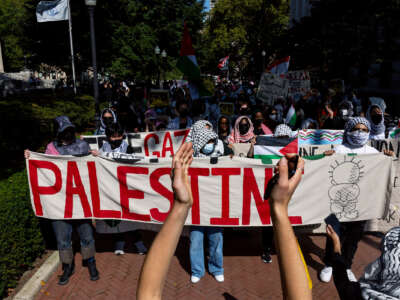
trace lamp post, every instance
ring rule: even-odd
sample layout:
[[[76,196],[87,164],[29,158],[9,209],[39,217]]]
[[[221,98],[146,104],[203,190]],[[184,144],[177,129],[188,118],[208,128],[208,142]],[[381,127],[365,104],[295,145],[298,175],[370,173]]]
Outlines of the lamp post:
[[[261,53],[262,57],[262,70],[261,74],[263,74],[265,71],[265,61],[266,51],[264,50],[263,49]]]
[[[99,94],[98,81],[97,68],[96,49],[95,34],[94,17],[94,13],[95,7],[97,3],[97,0],[85,0],[85,3],[88,8],[90,19],[91,44],[92,59],[93,75],[93,85],[95,104],[95,117],[96,129],[99,125],[100,115],[99,106]]]
[[[156,45],[156,47],[154,49],[154,53],[156,54],[157,60],[157,72],[158,70],[157,77],[157,85],[159,88],[160,84],[160,60],[159,58],[161,51],[158,45]]]
[[[166,49],[165,51],[164,49],[161,53],[162,61],[162,66],[164,66],[164,60],[166,59],[167,55]],[[165,81],[165,74],[163,71],[162,81],[163,79],[163,85]],[[165,68],[162,68],[162,72],[164,69]]]

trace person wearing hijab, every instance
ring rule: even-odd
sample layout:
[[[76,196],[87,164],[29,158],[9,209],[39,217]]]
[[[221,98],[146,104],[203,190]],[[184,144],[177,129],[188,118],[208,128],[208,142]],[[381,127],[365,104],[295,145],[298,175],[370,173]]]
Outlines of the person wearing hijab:
[[[245,116],[241,116],[236,120],[235,125],[231,132],[230,137],[229,135],[228,141],[230,145],[236,143],[250,143],[254,137],[254,128],[252,122],[249,117]]]
[[[356,300],[366,299],[364,300],[374,299],[393,300],[400,299],[400,265],[399,261],[400,245],[400,227],[395,227],[385,234],[382,240],[381,247],[381,256],[367,266],[364,273],[357,283],[349,281],[346,275],[346,267],[345,260],[342,255],[340,238],[329,224],[326,230],[329,237],[332,242],[334,250],[333,269],[333,276],[335,285],[341,300],[353,299]]]
[[[350,118],[345,125],[344,129],[343,144],[336,146],[334,151],[328,151],[324,154],[330,155],[334,153],[343,154],[368,154],[379,153],[379,151],[367,144],[371,128],[369,121],[362,117],[356,117],[354,118]],[[358,243],[362,238],[363,230],[366,221],[354,221],[350,222],[341,222],[341,232],[344,232],[341,236],[342,242],[342,254],[345,264],[349,281],[357,281],[351,269],[353,259],[357,249]],[[331,279],[333,270],[332,266],[333,262],[333,246],[332,241],[328,238],[326,242],[325,256],[324,259],[325,266],[320,273],[320,279],[324,282],[329,282]],[[346,212],[337,210],[336,214],[341,213],[350,214]]]
[[[368,106],[366,116],[371,125],[370,139],[373,140],[380,140],[385,139],[385,133],[384,114],[384,110],[379,105],[375,104]]]
[[[117,123],[117,118],[115,113],[111,108],[107,108],[102,111],[100,119],[100,127],[95,131],[95,135],[104,135],[105,133],[106,128],[112,125],[113,124]]]
[[[191,273],[191,283],[198,283],[205,273],[204,252],[204,236],[207,235],[209,248],[208,270],[218,282],[224,282],[223,255],[223,231],[221,227],[203,226],[192,226],[190,233],[190,251]],[[224,151],[223,142],[219,139],[217,134],[213,131],[212,127],[204,126],[206,121],[197,121],[193,126],[191,138],[194,152],[193,157],[202,157],[219,156],[224,155]]]
[[[273,132],[264,124],[265,121],[263,113],[261,111],[257,110],[253,115],[254,133],[256,135],[272,135]]]

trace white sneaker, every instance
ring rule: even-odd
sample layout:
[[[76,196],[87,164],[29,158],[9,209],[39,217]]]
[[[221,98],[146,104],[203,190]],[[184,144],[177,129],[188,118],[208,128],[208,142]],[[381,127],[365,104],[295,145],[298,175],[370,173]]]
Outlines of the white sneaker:
[[[216,275],[213,277],[217,280],[216,281],[220,282],[224,282],[224,275]]]
[[[115,250],[114,253],[116,255],[123,255],[126,253],[122,250]]]
[[[348,269],[346,270],[349,281],[353,282],[357,282],[357,280],[354,274],[351,269]]]
[[[196,283],[200,281],[201,278],[200,278],[196,276],[192,275],[191,277],[191,281],[192,283]]]
[[[332,277],[333,268],[328,266],[325,266],[321,271],[319,275],[321,281],[326,283],[330,282],[330,281]]]

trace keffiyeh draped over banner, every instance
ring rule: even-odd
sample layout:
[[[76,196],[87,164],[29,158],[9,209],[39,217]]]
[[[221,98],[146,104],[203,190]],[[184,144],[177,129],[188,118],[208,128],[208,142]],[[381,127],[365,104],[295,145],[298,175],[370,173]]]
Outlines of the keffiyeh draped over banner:
[[[174,200],[171,185],[170,173],[171,159],[148,160],[130,164],[100,157],[53,156],[35,153],[31,153],[30,159],[26,161],[31,194],[32,207],[37,216],[52,219],[118,219],[157,223],[164,221]],[[382,217],[391,195],[392,159],[383,155],[350,156],[336,155],[319,160],[306,161],[303,179],[290,202],[289,213],[292,224],[297,225],[317,224],[323,222],[324,218],[333,212],[343,221],[367,220]],[[273,177],[273,165],[265,165],[259,160],[253,159],[220,157],[217,164],[210,164],[210,158],[195,158],[189,172],[194,201],[193,206],[186,221],[186,225],[223,226],[271,226],[270,211],[268,201],[263,199],[266,184]],[[129,162],[129,155],[125,154],[121,159],[125,162]],[[377,173],[380,179],[376,180]]]

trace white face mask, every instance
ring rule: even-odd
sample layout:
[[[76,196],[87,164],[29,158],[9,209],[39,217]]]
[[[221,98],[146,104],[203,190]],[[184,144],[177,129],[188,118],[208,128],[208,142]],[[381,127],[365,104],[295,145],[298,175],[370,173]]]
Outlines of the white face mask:
[[[276,121],[277,119],[277,114],[270,114],[269,117],[271,120]]]
[[[203,147],[202,152],[207,155],[212,153],[214,150],[215,145],[214,143],[210,143],[208,144],[207,144]]]
[[[360,147],[364,146],[368,141],[369,137],[369,132],[364,132],[360,130],[356,130],[347,134],[347,140],[349,144],[353,146]]]

